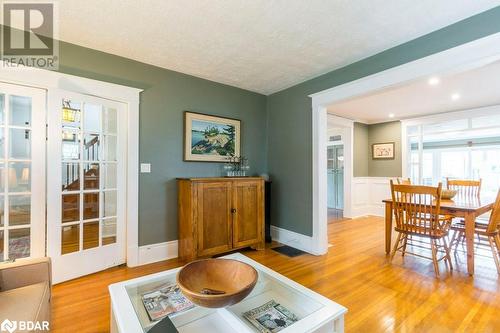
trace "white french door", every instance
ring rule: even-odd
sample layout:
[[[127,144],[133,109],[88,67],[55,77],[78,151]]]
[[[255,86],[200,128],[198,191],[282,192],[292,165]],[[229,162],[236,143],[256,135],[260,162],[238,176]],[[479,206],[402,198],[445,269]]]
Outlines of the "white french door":
[[[48,118],[47,199],[47,251],[53,262],[53,279],[55,283],[67,280],[115,266],[126,262],[125,216],[126,184],[126,104],[96,97],[57,90],[49,92]]]
[[[46,90],[4,83],[0,83],[0,261],[44,256],[45,252],[45,120]]]

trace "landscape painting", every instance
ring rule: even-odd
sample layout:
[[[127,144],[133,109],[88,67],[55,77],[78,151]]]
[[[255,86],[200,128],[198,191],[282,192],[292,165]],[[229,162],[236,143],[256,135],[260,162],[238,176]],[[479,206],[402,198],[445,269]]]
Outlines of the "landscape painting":
[[[230,156],[240,156],[240,121],[238,120],[196,113],[186,111],[184,119],[185,123],[184,134],[184,161],[226,162]]]

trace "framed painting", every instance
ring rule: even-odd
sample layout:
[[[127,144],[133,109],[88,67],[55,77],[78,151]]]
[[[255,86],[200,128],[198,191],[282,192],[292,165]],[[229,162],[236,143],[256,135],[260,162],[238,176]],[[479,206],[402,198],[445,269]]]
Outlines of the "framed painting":
[[[393,142],[390,142],[386,143],[376,143],[372,145],[372,159],[394,159],[395,157],[395,143]]]
[[[184,161],[224,162],[226,162],[230,156],[240,156],[240,143],[241,121],[239,120],[185,111],[184,116]]]

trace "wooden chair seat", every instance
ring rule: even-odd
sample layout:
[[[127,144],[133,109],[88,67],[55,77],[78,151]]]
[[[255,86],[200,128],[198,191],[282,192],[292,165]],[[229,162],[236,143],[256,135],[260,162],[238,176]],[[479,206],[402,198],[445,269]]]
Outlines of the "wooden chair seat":
[[[490,231],[488,231],[488,225],[481,224],[476,222],[475,225],[475,233],[479,235],[486,236],[491,236],[493,237],[499,234],[499,230],[498,229]],[[465,232],[465,224],[463,223],[456,223],[451,225],[451,230],[462,232]]]
[[[487,227],[489,223],[489,220],[481,218],[477,218],[475,222],[476,226],[485,227]],[[459,222],[454,222],[454,224],[460,224],[465,225],[465,221],[464,219],[460,219]]]
[[[428,229],[427,227],[423,227],[419,226],[421,227],[415,227],[414,230],[404,230],[397,227],[393,229],[398,232],[403,233],[410,235],[415,235],[419,236],[426,232]],[[434,239],[442,238],[443,237],[448,235],[448,230],[444,231],[445,230],[436,229],[438,230],[432,230],[428,233],[427,237]]]

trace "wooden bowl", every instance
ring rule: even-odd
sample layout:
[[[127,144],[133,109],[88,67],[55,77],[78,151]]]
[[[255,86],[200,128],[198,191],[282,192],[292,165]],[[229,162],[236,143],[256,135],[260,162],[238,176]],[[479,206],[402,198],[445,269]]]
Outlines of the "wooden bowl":
[[[457,191],[457,190],[442,189],[441,194],[441,199],[444,200],[450,200],[456,195]]]
[[[238,260],[228,259],[205,259],[192,262],[184,266],[177,274],[177,282],[183,294],[196,305],[209,308],[219,308],[229,306],[238,303],[248,295],[256,285],[258,274],[256,270],[251,266]]]

